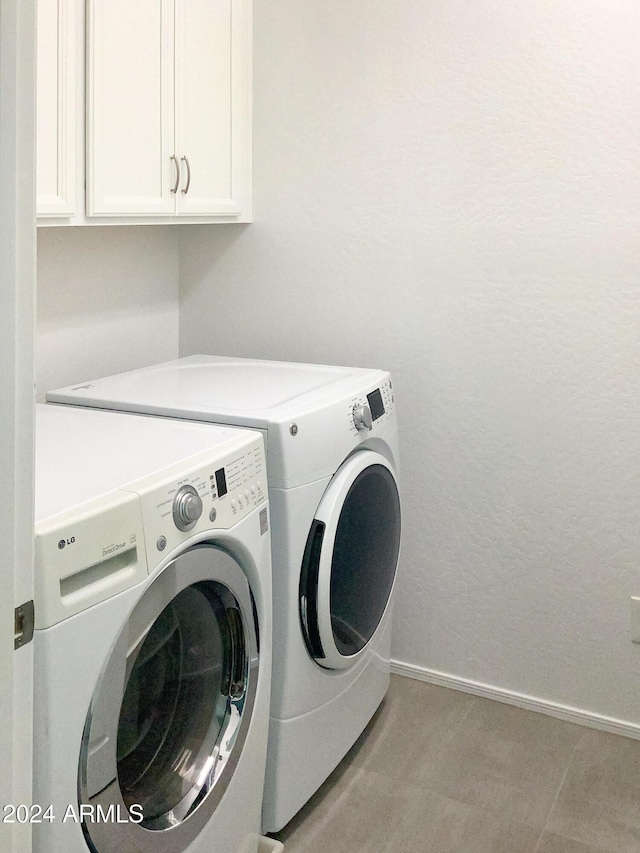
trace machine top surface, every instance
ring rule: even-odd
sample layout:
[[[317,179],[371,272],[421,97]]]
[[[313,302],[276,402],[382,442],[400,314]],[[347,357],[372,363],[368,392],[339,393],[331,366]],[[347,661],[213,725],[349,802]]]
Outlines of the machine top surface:
[[[292,414],[313,409],[342,393],[346,395],[387,375],[380,370],[221,357],[217,356],[196,355],[54,391],[46,395],[50,401],[131,411],[142,409],[150,413],[201,418],[205,415],[220,422],[243,424],[263,428]]]
[[[35,522],[40,521],[95,499],[143,478],[157,476],[159,481],[169,475],[169,469],[177,465],[189,466],[189,459],[206,458],[211,464],[237,450],[240,454],[260,436],[255,432],[214,425],[72,407],[40,404],[36,406],[36,445]]]

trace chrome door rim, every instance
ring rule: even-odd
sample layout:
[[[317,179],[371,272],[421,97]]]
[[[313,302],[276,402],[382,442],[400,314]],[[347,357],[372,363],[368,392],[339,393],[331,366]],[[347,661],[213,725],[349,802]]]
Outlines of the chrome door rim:
[[[100,717],[101,703],[114,705],[113,697],[103,696],[101,691],[114,683],[108,679],[110,669],[119,654],[122,670],[122,655],[136,659],[152,626],[169,603],[187,588],[203,584],[215,584],[228,591],[227,605],[235,601],[243,631],[246,663],[243,694],[229,700],[231,711],[211,745],[210,770],[175,807],[159,818],[142,824],[134,822],[83,822],[83,832],[91,849],[101,853],[176,853],[188,847],[210,820],[233,776],[246,739],[255,703],[259,660],[251,594],[246,576],[233,556],[218,547],[205,543],[191,548],[168,565],[145,591],[131,613],[112,650],[98,681],[86,721],[79,764],[79,803],[107,812],[113,806],[124,819],[130,814],[119,785],[115,744],[109,745],[107,755],[113,766],[113,780],[94,795],[86,788],[92,754],[91,748],[93,721]],[[124,675],[116,677],[122,681],[120,703],[133,668],[130,662]],[[137,641],[126,649],[132,632]],[[210,568],[215,557],[215,572]]]

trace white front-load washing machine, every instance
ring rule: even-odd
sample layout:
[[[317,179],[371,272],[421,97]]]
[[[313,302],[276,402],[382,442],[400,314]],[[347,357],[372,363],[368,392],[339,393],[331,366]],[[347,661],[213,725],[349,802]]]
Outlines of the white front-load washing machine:
[[[262,434],[258,432],[147,417],[41,405],[36,416],[36,547],[34,659],[34,852],[45,853],[252,853],[258,850],[268,729],[271,673],[271,563],[266,473]]]
[[[355,742],[381,702],[390,681],[391,605],[400,544],[401,512],[397,479],[398,437],[394,395],[390,375],[384,371],[206,356],[194,356],[52,392],[48,398],[63,403],[220,423],[263,430],[266,440],[272,527],[274,610],[274,649],[271,717],[262,827],[269,832],[280,829],[314,793]]]

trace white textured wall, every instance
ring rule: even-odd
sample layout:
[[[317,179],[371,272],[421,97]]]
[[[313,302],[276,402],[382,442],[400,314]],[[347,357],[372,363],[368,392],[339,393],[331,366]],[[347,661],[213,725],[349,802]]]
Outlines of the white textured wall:
[[[255,4],[255,221],[253,226],[185,229],[181,236],[181,352],[202,351],[391,368],[395,376],[402,429],[405,530],[394,645],[397,660],[640,724],[640,648],[629,641],[629,596],[640,593],[640,8],[636,0],[339,0],[272,0]]]
[[[175,357],[178,352],[179,273],[178,264],[178,229],[171,227],[135,227],[69,228],[38,228],[38,306],[37,345],[37,389],[40,397],[50,389]]]

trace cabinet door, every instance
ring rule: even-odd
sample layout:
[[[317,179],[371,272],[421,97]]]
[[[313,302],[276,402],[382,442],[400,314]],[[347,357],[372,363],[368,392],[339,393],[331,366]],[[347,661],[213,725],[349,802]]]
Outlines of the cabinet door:
[[[167,215],[175,212],[175,198],[172,190],[175,184],[176,170],[172,156],[174,152],[173,74],[174,52],[174,2],[169,0],[88,0],[87,61],[87,215]]]
[[[76,97],[77,75],[75,0],[38,0],[37,11],[37,214],[49,216],[70,216],[75,214],[77,169],[76,162]]]
[[[250,166],[247,127],[250,98],[249,88],[250,44],[250,4],[245,0],[176,0],[176,55],[175,64],[176,106],[176,155],[180,161],[181,179],[176,208],[181,215],[225,214],[237,215],[245,208]]]

